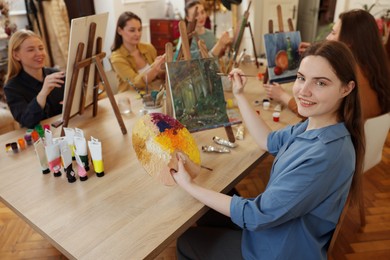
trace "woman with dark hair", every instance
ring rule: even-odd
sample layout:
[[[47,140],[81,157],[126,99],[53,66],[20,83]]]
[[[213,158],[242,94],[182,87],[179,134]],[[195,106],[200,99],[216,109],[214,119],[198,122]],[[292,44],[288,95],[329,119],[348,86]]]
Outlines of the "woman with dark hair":
[[[385,113],[390,112],[390,70],[386,52],[382,42],[378,27],[374,18],[371,14],[364,10],[359,9],[346,12],[340,14],[339,19],[334,25],[331,32],[326,39],[328,40],[344,42],[351,50],[358,64],[357,71],[357,79],[359,83],[359,89],[363,118],[366,119],[378,116]],[[297,113],[297,105],[293,98],[288,93],[283,90],[279,84],[266,84],[265,87],[269,97],[288,106],[293,112]],[[301,52],[310,45],[309,43],[301,43]]]
[[[195,198],[209,207],[230,218],[236,227],[197,226],[186,231],[177,241],[178,259],[327,259],[327,248],[351,187],[352,200],[358,196],[357,189],[362,172],[362,166],[365,148],[363,122],[361,115],[359,96],[355,70],[356,62],[347,46],[341,42],[327,41],[322,43],[313,44],[303,55],[293,88],[294,97],[298,105],[298,112],[309,119],[305,121],[274,132],[254,110],[243,93],[246,79],[241,70],[235,68],[229,75],[233,81],[233,92],[247,128],[259,147],[275,156],[271,171],[269,182],[264,192],[255,198],[248,199],[234,195],[233,197],[204,188],[196,183],[187,172],[182,156],[178,155],[178,168],[170,170],[177,184]]]
[[[142,21],[136,14],[126,11],[120,15],[117,21],[115,38],[112,48],[111,47],[112,53],[110,59],[111,64],[119,80],[118,92],[122,92],[128,90],[130,87],[128,80],[130,81],[138,87],[145,87],[146,82],[151,82],[158,77],[164,75],[164,69],[161,68],[165,61],[165,56],[157,56],[157,50],[150,44],[140,42],[142,33]],[[144,76],[142,77],[137,77],[141,72]],[[136,78],[140,78],[137,81]]]
[[[195,26],[196,37],[192,38],[190,49],[192,59],[193,58],[200,58],[200,53],[196,39],[203,40],[205,43],[210,56],[218,57],[223,54],[228,45],[231,44],[232,40],[228,32],[224,31],[219,39],[216,38],[213,32],[205,27],[207,16],[205,9],[203,5],[199,0],[193,0],[186,3],[185,8],[185,13],[186,21],[192,21],[197,18],[196,28]],[[195,10],[197,7],[197,16],[195,16]]]
[[[6,77],[4,91],[9,108],[15,120],[19,122],[22,127],[33,128],[42,120],[62,113],[62,104],[64,92],[65,73],[53,68],[49,68],[45,67],[46,58],[47,54],[43,43],[40,37],[32,31],[26,30],[21,30],[14,33],[10,38],[8,50],[8,69]]]

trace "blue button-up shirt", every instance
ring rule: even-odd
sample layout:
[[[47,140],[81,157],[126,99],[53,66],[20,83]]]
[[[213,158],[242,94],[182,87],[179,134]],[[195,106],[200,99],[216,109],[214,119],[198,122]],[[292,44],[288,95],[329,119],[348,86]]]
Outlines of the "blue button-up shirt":
[[[270,153],[276,156],[272,168],[269,182],[264,192],[254,199],[246,199],[236,196],[232,199],[230,211],[233,222],[243,228],[242,246],[243,258],[251,259],[326,259],[326,253],[329,242],[339,218],[347,197],[355,167],[355,152],[350,135],[344,124],[340,123],[319,129],[306,131],[308,120],[305,122],[271,133],[268,138],[268,149]]]

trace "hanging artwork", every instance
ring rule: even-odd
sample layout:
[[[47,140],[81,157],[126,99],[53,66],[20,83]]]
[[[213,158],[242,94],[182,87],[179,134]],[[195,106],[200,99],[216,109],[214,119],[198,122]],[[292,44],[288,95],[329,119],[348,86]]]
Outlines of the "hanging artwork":
[[[151,113],[143,116],[137,121],[132,130],[132,141],[134,150],[140,163],[150,175],[156,178],[165,185],[174,185],[175,181],[171,175],[170,169],[177,169],[177,153],[179,152],[184,156],[185,166],[188,172],[195,178],[200,169],[200,153],[197,145],[194,139],[188,130],[178,121],[167,115],[159,113]]]
[[[210,58],[208,59],[199,59],[179,61],[167,63],[168,84],[170,88],[171,97],[173,109],[173,116],[179,121],[191,132],[220,127],[229,126],[240,122],[234,121],[230,121],[226,111],[226,102],[224,98],[224,94],[221,80],[221,76],[218,75],[219,69],[215,59]]]
[[[298,48],[301,41],[300,31],[294,31],[292,32],[284,32],[265,34],[264,37],[264,43],[267,61],[269,79],[270,83],[274,82],[283,83],[290,82],[295,80],[300,58],[299,58]]]

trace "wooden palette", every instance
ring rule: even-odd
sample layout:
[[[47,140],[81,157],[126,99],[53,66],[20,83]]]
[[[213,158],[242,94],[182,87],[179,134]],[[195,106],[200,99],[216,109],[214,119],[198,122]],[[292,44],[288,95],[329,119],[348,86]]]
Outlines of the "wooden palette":
[[[141,164],[145,169],[147,173],[156,178],[165,185],[173,185],[176,183],[170,173],[170,168],[177,169],[177,152],[181,152],[185,158],[185,165],[186,169],[194,179],[200,170],[200,153],[197,145],[191,133],[177,120],[167,115],[159,113],[151,113],[143,116],[137,121],[132,130],[132,138],[133,148]]]

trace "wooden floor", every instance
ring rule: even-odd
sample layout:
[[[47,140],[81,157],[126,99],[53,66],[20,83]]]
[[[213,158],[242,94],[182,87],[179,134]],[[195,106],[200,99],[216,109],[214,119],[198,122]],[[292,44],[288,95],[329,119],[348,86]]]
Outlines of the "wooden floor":
[[[362,231],[360,227],[358,213],[356,208],[350,208],[344,222],[334,250],[333,259],[339,260],[346,259],[371,259],[375,260],[390,259],[390,134],[389,132],[384,150],[383,158],[381,163],[369,172],[364,175],[364,193],[366,209],[367,223],[366,227]],[[0,259],[67,259],[63,255],[41,236],[37,233],[2,203],[0,203]],[[257,195],[260,191],[264,190],[264,186],[268,178],[268,173],[273,159],[270,156],[254,169],[251,174],[238,184],[236,187],[242,196],[247,197],[252,197]],[[155,259],[162,260],[175,260],[175,242],[167,248]]]

